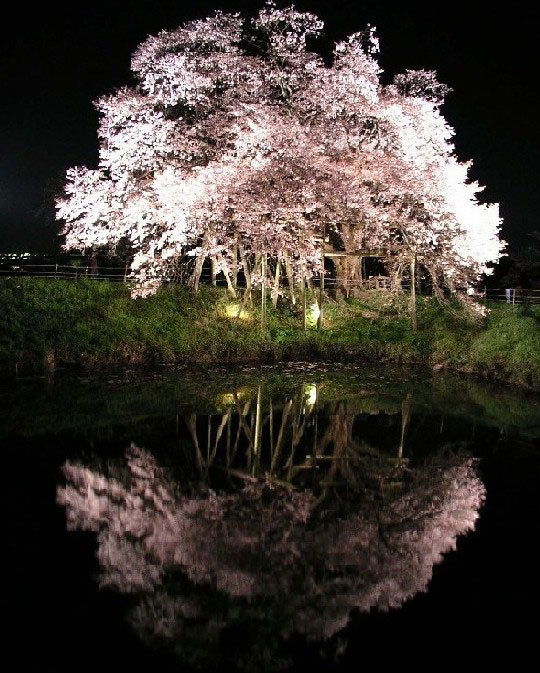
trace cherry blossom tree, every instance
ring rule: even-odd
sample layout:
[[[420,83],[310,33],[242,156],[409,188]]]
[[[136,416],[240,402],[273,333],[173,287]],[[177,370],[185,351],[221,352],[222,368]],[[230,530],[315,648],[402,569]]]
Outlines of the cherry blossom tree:
[[[133,55],[132,70],[137,82],[95,102],[101,117],[99,129],[99,167],[92,169],[81,167],[68,170],[65,194],[57,203],[58,217],[64,221],[65,247],[79,249],[128,241],[132,249],[131,278],[136,296],[154,292],[178,258],[191,259],[191,283],[196,290],[205,260],[211,260],[213,274],[223,273],[233,294],[240,269],[248,285],[265,283],[277,293],[283,275],[291,291],[320,268],[326,232],[347,257],[347,277],[358,275],[358,250],[384,248],[397,288],[406,267],[421,264],[431,277],[437,292],[442,285],[458,290],[474,280],[502,253],[497,206],[484,206],[477,201],[478,186],[467,179],[468,166],[455,157],[451,128],[439,110],[448,90],[431,71],[408,71],[383,86],[377,58],[378,42],[372,26],[337,43],[330,65],[307,45],[322,32],[323,24],[316,16],[268,2],[253,20],[220,12],[148,38]]]

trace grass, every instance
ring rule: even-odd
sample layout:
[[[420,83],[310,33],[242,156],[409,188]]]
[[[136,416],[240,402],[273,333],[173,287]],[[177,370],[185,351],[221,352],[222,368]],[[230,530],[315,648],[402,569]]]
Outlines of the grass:
[[[223,289],[202,286],[197,296],[181,286],[164,286],[154,297],[132,300],[125,285],[85,280],[73,281],[32,278],[17,278],[0,280],[0,369],[7,373],[26,370],[38,372],[60,366],[101,368],[119,364],[189,363],[206,365],[289,360],[358,360],[419,365],[463,371],[540,390],[540,306],[516,306],[493,304],[486,319],[474,320],[457,304],[442,305],[432,298],[418,298],[418,332],[411,329],[406,298],[372,292],[361,299],[326,303],[324,309],[325,330],[303,329],[300,309],[284,303],[276,309],[268,307],[268,329],[261,331],[258,305],[250,308],[237,318],[234,304]],[[314,303],[314,297],[308,297],[308,304]]]

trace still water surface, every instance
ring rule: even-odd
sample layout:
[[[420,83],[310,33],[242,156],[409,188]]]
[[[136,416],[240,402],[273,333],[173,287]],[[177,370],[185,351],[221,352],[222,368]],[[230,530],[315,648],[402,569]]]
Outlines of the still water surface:
[[[427,378],[389,370],[298,364],[276,368],[150,373],[121,372],[105,377],[57,376],[54,380],[22,381],[1,390],[0,436],[6,468],[8,556],[13,565],[8,584],[14,641],[20,642],[19,657],[67,671],[78,661],[106,670],[301,670],[340,670],[350,667],[371,652],[383,660],[404,643],[435,638],[454,644],[485,627],[524,649],[529,621],[525,616],[539,588],[536,556],[532,552],[538,534],[540,479],[540,406],[538,398],[453,377]]]

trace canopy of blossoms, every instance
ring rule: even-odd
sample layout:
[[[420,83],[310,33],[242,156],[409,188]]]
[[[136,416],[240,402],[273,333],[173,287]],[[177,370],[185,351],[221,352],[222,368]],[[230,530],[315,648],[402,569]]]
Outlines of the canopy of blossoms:
[[[95,102],[100,114],[98,168],[75,167],[68,171],[64,194],[57,202],[58,218],[64,221],[65,247],[79,249],[114,246],[127,241],[132,252],[130,273],[135,295],[153,293],[178,260],[188,260],[192,284],[197,287],[205,259],[210,259],[215,273],[223,273],[232,293],[241,272],[249,288],[252,283],[278,284],[286,277],[290,287],[319,269],[325,238],[350,256],[362,249],[384,249],[397,284],[412,257],[429,273],[435,286],[463,287],[477,278],[502,252],[497,205],[481,205],[476,198],[481,187],[467,180],[469,164],[458,162],[452,141],[453,131],[439,110],[448,90],[431,71],[406,71],[389,84],[381,84],[377,39],[371,27],[336,44],[330,64],[311,48],[324,27],[316,16],[267,3],[253,20],[221,12],[148,38],[134,53],[131,68],[137,82]]]

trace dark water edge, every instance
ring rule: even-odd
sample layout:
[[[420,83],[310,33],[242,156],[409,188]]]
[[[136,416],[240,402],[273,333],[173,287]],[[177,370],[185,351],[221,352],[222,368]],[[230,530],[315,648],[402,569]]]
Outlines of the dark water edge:
[[[162,642],[145,645],[123,616],[133,608],[134,596],[109,589],[99,591],[96,580],[100,572],[95,533],[79,531],[66,532],[66,513],[56,502],[66,460],[100,471],[108,464],[123,464],[126,449],[132,442],[153,454],[159,464],[171,467],[180,436],[184,444],[190,439],[180,416],[197,413],[197,430],[203,432],[206,417],[218,417],[230,403],[229,390],[247,390],[246,399],[255,400],[261,377],[265,388],[261,399],[283,401],[301,386],[320,386],[326,396],[321,403],[323,408],[345,402],[354,415],[353,436],[389,456],[401,439],[404,412],[408,417],[404,450],[415,467],[435,450],[451,444],[454,451],[470,453],[487,494],[474,530],[457,537],[457,551],[445,553],[442,563],[434,565],[428,592],[417,593],[399,608],[352,613],[349,623],[324,641],[310,642],[305,635],[293,635],[283,644],[279,654],[291,670],[355,670],[367,656],[377,656],[379,663],[415,661],[433,645],[459,653],[465,642],[477,657],[512,650],[518,655],[533,649],[531,609],[535,610],[540,582],[535,551],[540,511],[540,406],[536,397],[449,376],[422,377],[416,372],[382,370],[368,366],[299,365],[231,370],[159,372],[118,371],[107,376],[57,376],[52,379],[22,381],[1,388],[0,436],[6,469],[8,563],[7,584],[10,641],[22,668],[26,661],[36,671],[52,666],[63,671],[81,665],[109,670],[191,670]],[[236,664],[234,654],[252,636],[249,624],[238,622],[225,632],[219,645],[224,657],[204,666],[209,670],[229,670]]]
[[[188,358],[176,362],[162,361],[153,357],[138,359],[95,360],[84,363],[74,361],[57,363],[52,352],[42,360],[13,363],[0,362],[0,379],[11,384],[21,381],[49,379],[56,377],[78,376],[84,379],[96,377],[106,378],[110,375],[117,376],[127,371],[135,378],[152,377],[156,371],[181,372],[205,371],[210,372],[224,368],[229,371],[257,368],[261,370],[293,366],[299,361],[309,360],[312,364],[325,368],[331,367],[339,369],[360,365],[367,369],[383,366],[394,371],[401,371],[411,376],[429,378],[443,376],[457,377],[477,381],[490,387],[505,388],[533,395],[540,395],[540,384],[532,373],[510,363],[484,364],[474,365],[449,361],[431,363],[423,356],[396,356],[383,350],[371,352],[361,348],[335,347],[331,353],[290,348],[277,355],[263,351],[256,354],[239,354],[236,358],[227,353],[216,356],[208,354],[201,358]]]

